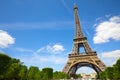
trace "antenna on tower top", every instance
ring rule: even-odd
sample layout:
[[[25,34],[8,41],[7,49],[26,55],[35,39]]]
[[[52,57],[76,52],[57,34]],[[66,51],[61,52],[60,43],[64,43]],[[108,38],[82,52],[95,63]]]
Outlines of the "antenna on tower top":
[[[74,9],[78,9],[78,8],[75,2],[74,4]]]

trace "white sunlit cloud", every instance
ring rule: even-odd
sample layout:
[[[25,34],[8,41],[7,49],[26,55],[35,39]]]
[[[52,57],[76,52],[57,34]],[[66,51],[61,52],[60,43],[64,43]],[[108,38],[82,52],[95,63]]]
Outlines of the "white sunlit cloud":
[[[100,23],[97,25],[96,26],[96,33],[93,39],[94,43],[96,44],[105,43],[110,41],[110,39],[117,40],[117,41],[120,40],[120,16],[115,16],[111,17],[108,21],[104,21]]]
[[[120,58],[120,50],[112,50],[114,51],[105,52],[101,52],[103,53],[99,54],[99,56],[101,59],[107,66],[111,66],[116,63],[117,59]]]
[[[120,58],[120,50],[113,50],[115,51],[106,52],[102,53],[102,56],[108,58]]]
[[[0,48],[5,48],[9,46],[10,45],[14,44],[15,42],[15,38],[14,38],[5,31],[1,30],[0,31]]]
[[[40,52],[44,52],[48,53],[57,54],[63,52],[65,50],[63,46],[64,45],[59,44],[55,44],[53,45],[49,45],[42,47],[36,51],[39,53]]]
[[[56,44],[52,45],[49,44],[49,45],[44,46],[35,51],[36,50],[32,50],[23,48],[15,48],[15,50],[21,52],[34,53],[34,54],[45,53],[57,54],[62,52],[66,50],[65,49],[64,46],[60,44]]]

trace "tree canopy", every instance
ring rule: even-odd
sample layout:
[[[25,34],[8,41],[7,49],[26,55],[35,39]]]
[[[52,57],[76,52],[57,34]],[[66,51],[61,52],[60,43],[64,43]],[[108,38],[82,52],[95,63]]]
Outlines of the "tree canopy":
[[[11,61],[11,57],[8,56],[8,55],[1,53],[0,54],[0,78],[3,78],[4,73],[6,73],[6,71],[9,66]]]
[[[113,80],[119,80],[120,78],[120,57],[115,64],[111,67],[108,67],[105,69],[106,70],[100,73],[100,78],[103,80],[108,80],[106,79]]]
[[[43,68],[41,72],[38,67],[34,66],[30,66],[28,70],[27,66],[23,65],[23,61],[22,63],[19,59],[9,57],[8,55],[0,53],[0,80],[48,80],[53,79],[53,69],[51,68]]]

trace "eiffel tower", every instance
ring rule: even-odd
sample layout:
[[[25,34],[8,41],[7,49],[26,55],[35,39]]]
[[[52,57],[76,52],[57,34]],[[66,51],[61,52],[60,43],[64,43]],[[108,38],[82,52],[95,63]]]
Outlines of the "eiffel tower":
[[[95,70],[98,75],[99,75],[99,72],[104,71],[106,67],[106,66],[97,56],[97,55],[96,51],[92,51],[92,50],[89,45],[87,41],[87,39],[84,35],[82,31],[78,15],[78,8],[75,4],[74,7],[74,11],[75,23],[76,27],[75,25],[76,31],[75,36],[73,40],[74,41],[74,45],[72,51],[68,56],[68,60],[62,71],[65,73],[67,73],[71,76],[69,77],[74,77],[76,73],[76,71],[81,67],[85,67],[83,66],[89,67]],[[84,52],[81,52],[81,48],[85,49],[84,50]]]

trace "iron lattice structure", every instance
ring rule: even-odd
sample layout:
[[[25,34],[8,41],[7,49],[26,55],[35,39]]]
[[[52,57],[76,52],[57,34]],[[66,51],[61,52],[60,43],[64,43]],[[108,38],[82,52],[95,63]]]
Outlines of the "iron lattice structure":
[[[84,35],[82,31],[79,18],[78,13],[78,8],[75,4],[74,6],[74,10],[75,24],[75,28],[76,28],[75,32],[75,36],[73,40],[74,41],[74,45],[72,51],[68,56],[68,60],[66,64],[63,69],[63,72],[68,73],[69,73],[69,74],[72,78],[76,73],[76,72],[80,67],[87,66],[93,69],[97,72],[98,75],[100,73],[98,72],[104,71],[106,67],[106,66],[97,56],[96,51],[92,51],[92,50],[89,45],[87,41],[87,39]],[[81,53],[80,48],[84,48],[84,52],[82,52]]]

